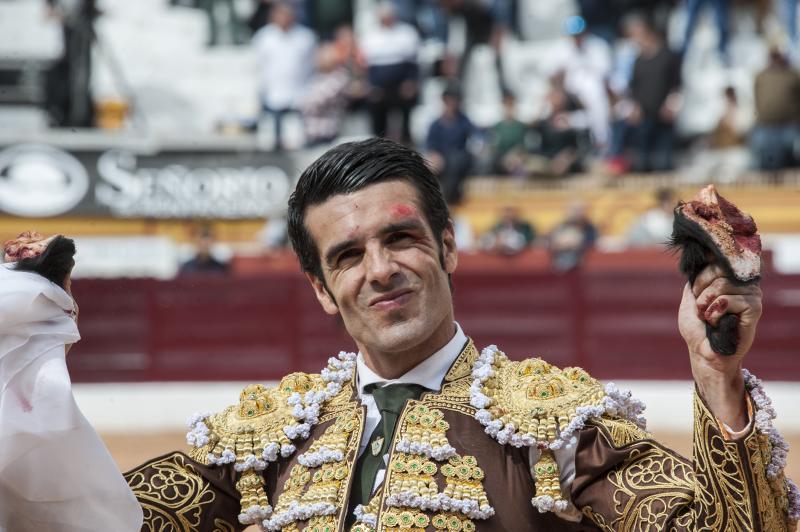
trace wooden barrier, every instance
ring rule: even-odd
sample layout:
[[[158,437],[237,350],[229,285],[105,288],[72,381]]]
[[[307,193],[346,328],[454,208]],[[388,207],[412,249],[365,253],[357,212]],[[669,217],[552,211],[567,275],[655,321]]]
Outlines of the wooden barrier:
[[[292,258],[238,259],[231,277],[185,277],[170,281],[142,280],[79,280],[72,287],[80,305],[82,340],[70,351],[68,362],[73,379],[78,382],[107,381],[237,380],[254,382],[277,379],[292,371],[319,371],[329,356],[355,348],[338,320],[324,314]],[[456,318],[479,347],[495,343],[513,358],[540,356],[560,366],[580,365],[599,378],[654,379],[690,379],[688,355],[677,330],[677,311],[683,283],[671,256],[651,251],[590,255],[582,270],[566,274],[552,273],[544,252],[534,251],[514,258],[464,254],[454,278]],[[764,379],[800,380],[800,357],[796,356],[800,335],[800,275],[780,275],[768,271],[763,284],[765,309],[755,346],[745,365]]]

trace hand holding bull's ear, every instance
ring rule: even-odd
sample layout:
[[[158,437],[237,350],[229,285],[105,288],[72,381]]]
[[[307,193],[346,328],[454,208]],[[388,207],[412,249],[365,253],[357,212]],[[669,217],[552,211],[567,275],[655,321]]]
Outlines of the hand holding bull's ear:
[[[16,262],[15,270],[37,273],[65,289],[70,278],[70,274],[74,265],[74,257],[76,250],[74,241],[61,235],[57,235],[46,238],[40,234],[33,231],[29,231],[21,234],[15,239],[5,242],[3,253],[4,262]]]

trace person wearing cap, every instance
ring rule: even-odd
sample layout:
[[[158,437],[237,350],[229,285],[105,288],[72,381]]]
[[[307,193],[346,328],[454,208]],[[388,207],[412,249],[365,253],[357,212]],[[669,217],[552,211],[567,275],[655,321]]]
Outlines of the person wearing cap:
[[[758,380],[740,367],[754,339],[762,300],[757,286],[734,287],[717,266],[708,266],[684,292],[677,320],[696,381],[694,463],[655,441],[644,428],[643,404],[612,384],[603,385],[580,368],[559,368],[539,358],[512,360],[495,345],[479,349],[456,321],[452,297],[458,258],[450,215],[434,174],[419,153],[386,139],[371,139],[332,147],[303,172],[288,205],[289,237],[315,296],[326,314],[339,317],[359,352],[333,355],[319,373],[292,373],[273,386],[254,384],[243,388],[238,402],[218,413],[201,412],[190,418],[190,456],[176,451],[146,463],[125,475],[144,508],[147,531],[239,530],[242,524],[273,531],[451,531],[710,530],[789,531],[800,514],[800,493],[783,475],[786,448],[770,421],[775,414]],[[718,355],[709,349],[698,303],[723,297],[739,318],[739,349],[731,356]]]

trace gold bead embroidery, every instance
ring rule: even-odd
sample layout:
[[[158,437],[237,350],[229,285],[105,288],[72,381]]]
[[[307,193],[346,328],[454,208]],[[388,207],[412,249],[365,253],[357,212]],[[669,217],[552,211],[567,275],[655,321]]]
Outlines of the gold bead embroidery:
[[[431,519],[431,523],[434,528],[438,530],[443,530],[473,532],[476,530],[476,526],[471,520],[463,518],[458,515],[450,513],[438,513]]]
[[[400,509],[393,509],[385,512],[382,517],[381,522],[388,528],[398,528],[404,531],[423,532],[430,522],[430,518],[425,514],[419,511]]]
[[[557,506],[560,506],[567,503],[563,498],[559,480],[560,474],[558,465],[551,450],[542,450],[540,458],[533,467],[536,488],[535,497],[550,497],[556,503],[565,501]]]
[[[444,495],[454,500],[468,500],[477,501],[479,507],[489,506],[489,502],[481,482],[485,476],[483,471],[477,464],[477,458],[468,455],[463,457],[457,456],[451,457],[446,464],[441,467],[441,471],[446,479],[446,484]]]
[[[431,461],[415,457],[410,457],[402,453],[396,453],[389,466],[392,473],[390,478],[389,489],[390,493],[409,492],[424,497],[434,497],[439,491],[434,476],[438,470],[437,466]]]
[[[412,408],[404,418],[401,436],[396,445],[396,449],[402,452],[423,455],[440,460],[445,459],[455,453],[446,436],[446,432],[449,428],[449,423],[444,419],[444,415],[441,410],[429,407],[423,404],[419,404]]]

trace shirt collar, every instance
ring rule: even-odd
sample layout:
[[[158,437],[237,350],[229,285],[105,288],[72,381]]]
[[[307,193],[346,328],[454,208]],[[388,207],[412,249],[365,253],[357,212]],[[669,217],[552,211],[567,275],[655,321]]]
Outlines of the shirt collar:
[[[395,379],[385,379],[374,372],[365,363],[363,355],[359,352],[357,358],[357,368],[358,390],[360,396],[367,385],[378,383],[392,384],[394,383],[417,384],[433,391],[440,390],[442,383],[447,372],[461,352],[468,339],[456,321],[456,330],[452,339],[442,348],[403,375]]]

